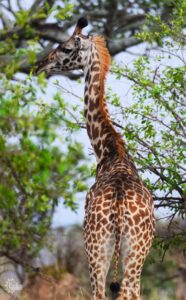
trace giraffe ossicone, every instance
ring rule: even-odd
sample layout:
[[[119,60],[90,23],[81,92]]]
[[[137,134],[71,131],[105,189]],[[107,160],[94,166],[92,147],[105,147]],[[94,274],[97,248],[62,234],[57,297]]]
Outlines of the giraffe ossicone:
[[[154,235],[154,217],[152,196],[141,180],[138,174],[134,164],[125,147],[125,144],[120,134],[116,131],[110,118],[105,100],[104,92],[106,75],[109,70],[111,59],[103,37],[97,36],[87,36],[82,34],[82,28],[86,27],[88,23],[86,18],[81,18],[77,23],[73,34],[66,42],[62,43],[39,62],[36,67],[36,73],[44,72],[49,76],[56,74],[63,74],[64,71],[83,69],[85,78],[84,107],[84,114],[86,122],[87,132],[97,160],[97,168],[95,184],[90,189],[86,198],[84,228],[84,238],[89,267],[90,277],[94,300],[106,300],[105,289],[106,279],[112,257],[114,256],[114,280],[110,287],[116,300],[140,300],[140,280],[142,268],[146,257],[150,249]],[[118,278],[118,266],[120,257],[123,270],[123,278],[119,289]]]

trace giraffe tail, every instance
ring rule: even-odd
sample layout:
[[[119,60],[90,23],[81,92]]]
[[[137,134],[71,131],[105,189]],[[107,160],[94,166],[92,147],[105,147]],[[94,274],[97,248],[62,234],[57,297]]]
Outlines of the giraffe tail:
[[[113,298],[111,299],[115,300],[120,290],[120,286],[118,282],[118,275],[119,261],[121,244],[122,234],[123,225],[124,211],[124,201],[122,193],[119,191],[117,191],[117,196],[115,200],[113,202],[114,222],[115,224],[115,241],[114,260],[114,279],[112,283],[110,284],[110,288],[112,295]]]
[[[119,292],[120,288],[120,284],[117,282],[113,282],[110,284],[110,288],[112,295],[112,300],[115,300]]]

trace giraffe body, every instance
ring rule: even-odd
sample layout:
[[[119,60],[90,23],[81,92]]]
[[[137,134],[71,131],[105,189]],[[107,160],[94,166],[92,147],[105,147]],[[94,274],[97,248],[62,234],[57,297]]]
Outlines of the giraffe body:
[[[143,264],[151,246],[154,227],[152,220],[153,215],[152,204],[152,198],[149,192],[139,178],[137,174],[131,174],[128,170],[128,164],[119,162],[115,159],[110,167],[110,162],[105,163],[97,174],[96,182],[91,188],[86,201],[84,229],[85,243],[89,262],[92,287],[94,293],[94,299],[105,299],[105,282],[111,259],[115,250],[115,246],[116,242],[115,237],[118,222],[121,228],[121,257],[123,269],[123,280],[121,286],[119,295],[117,299],[130,300],[140,299],[140,277]],[[119,260],[119,253],[116,259]]]
[[[45,71],[46,75],[59,74],[64,71],[83,68],[85,77],[85,95],[84,99],[85,106],[84,113],[88,135],[96,156],[97,164],[96,182],[90,189],[86,198],[84,228],[84,236],[85,244],[89,266],[90,276],[94,300],[106,300],[105,291],[105,283],[111,260],[114,254],[114,284],[110,287],[116,287],[119,259],[121,257],[123,272],[123,278],[120,289],[117,293],[116,300],[140,300],[140,278],[143,264],[151,246],[154,233],[154,220],[152,196],[140,179],[133,163],[125,148],[125,144],[120,134],[116,132],[108,113],[104,96],[104,87],[106,75],[109,69],[110,61],[110,56],[105,46],[104,39],[100,37],[88,37],[81,34],[81,29],[86,26],[86,20],[82,17],[78,22],[72,37],[66,42],[62,44],[39,63],[37,67],[37,72]]]

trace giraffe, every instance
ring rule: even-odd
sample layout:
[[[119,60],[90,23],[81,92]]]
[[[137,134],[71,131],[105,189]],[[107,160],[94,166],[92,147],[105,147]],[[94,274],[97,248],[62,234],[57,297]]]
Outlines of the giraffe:
[[[84,102],[84,113],[86,124],[87,132],[97,160],[96,180],[87,194],[85,208],[84,231],[84,238],[89,267],[90,278],[94,300],[106,300],[105,289],[106,279],[112,257],[114,257],[114,277],[110,287],[112,293],[113,299],[122,300],[140,300],[140,280],[142,268],[146,257],[150,249],[154,235],[154,217],[152,196],[141,180],[134,164],[126,149],[125,143],[122,137],[116,130],[110,118],[105,100],[104,92],[105,86],[105,79],[110,67],[111,59],[108,51],[106,47],[104,38],[99,36],[87,36],[82,34],[82,29],[88,25],[88,20],[82,16],[78,21],[72,36],[65,42],[61,43],[57,48],[52,51],[36,65],[36,73],[45,72],[46,76],[50,76],[54,74],[63,74],[64,71],[83,69],[85,79]],[[120,286],[118,282],[118,266],[120,258],[124,275]]]

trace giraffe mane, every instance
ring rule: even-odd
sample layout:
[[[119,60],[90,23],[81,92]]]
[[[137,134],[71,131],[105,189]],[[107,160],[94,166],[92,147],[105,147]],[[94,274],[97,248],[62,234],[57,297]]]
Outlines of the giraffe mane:
[[[111,61],[111,57],[107,48],[106,45],[104,37],[98,36],[93,37],[99,56],[100,64],[100,92],[99,101],[100,109],[108,123],[108,124],[112,123],[111,121],[108,116],[108,113],[105,108],[105,100],[104,91],[105,83],[105,79],[110,67]],[[112,124],[112,132],[116,139],[116,144],[118,151],[119,157],[122,158],[124,157],[125,151],[124,141],[123,140],[120,133],[117,132]]]
[[[108,49],[107,50],[106,45],[104,37],[99,36],[95,36],[94,38],[93,36],[93,41],[95,42],[97,50],[98,51],[101,65],[101,74],[102,80],[105,80],[106,74],[108,73],[110,66],[111,62],[111,58]]]

